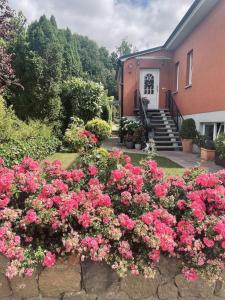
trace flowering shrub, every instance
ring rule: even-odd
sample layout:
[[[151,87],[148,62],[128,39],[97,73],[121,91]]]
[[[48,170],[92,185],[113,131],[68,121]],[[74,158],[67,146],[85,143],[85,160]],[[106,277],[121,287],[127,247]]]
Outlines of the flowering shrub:
[[[74,122],[65,132],[64,141],[65,146],[71,151],[75,152],[79,152],[85,150],[89,150],[97,146],[98,140],[96,136],[87,130],[83,128],[78,127]]]
[[[219,272],[224,268],[225,229],[225,172],[219,172],[215,174],[206,174],[195,171],[195,178],[191,172],[186,172],[183,177],[172,177],[165,179],[163,172],[154,161],[146,161],[141,167],[132,165],[129,157],[123,155],[119,150],[102,155],[110,167],[100,171],[100,165],[97,159],[90,160],[88,165],[85,161],[79,163],[78,168],[67,171],[62,170],[59,161],[51,163],[44,161],[41,165],[29,158],[25,158],[21,164],[13,166],[11,169],[4,167],[2,160],[0,168],[0,252],[10,260],[5,274],[10,278],[18,274],[31,276],[34,269],[42,266],[47,268],[51,267],[59,256],[65,257],[72,254],[79,254],[82,260],[88,257],[95,261],[105,261],[122,276],[129,271],[133,274],[142,274],[147,277],[154,276],[155,268],[162,254],[178,258],[182,260],[184,266],[182,271],[187,280],[196,280],[200,274],[218,277]]]

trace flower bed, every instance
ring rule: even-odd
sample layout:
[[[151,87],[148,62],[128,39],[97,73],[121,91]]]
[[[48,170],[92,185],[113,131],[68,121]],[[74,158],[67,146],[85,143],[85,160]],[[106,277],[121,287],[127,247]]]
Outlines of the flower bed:
[[[6,276],[11,279],[17,275],[31,276],[35,270],[42,267],[51,268],[59,257],[67,257],[71,255],[79,255],[82,261],[87,257],[96,262],[106,261],[121,277],[130,273],[147,277],[154,277],[157,272],[157,265],[162,255],[179,259],[183,264],[182,273],[190,281],[195,281],[200,275],[212,279],[217,279],[224,267],[225,229],[225,171],[214,174],[205,174],[197,169],[185,173],[183,177],[171,177],[164,179],[163,172],[153,160],[146,161],[142,167],[132,166],[129,157],[117,151],[107,154],[107,167],[100,170],[100,156],[96,164],[89,165],[80,163],[79,168],[67,171],[62,170],[60,163],[56,161],[51,164],[47,162],[38,163],[29,158],[25,158],[22,163],[11,168],[6,168],[1,161],[0,175],[0,253],[10,261],[6,269]]]

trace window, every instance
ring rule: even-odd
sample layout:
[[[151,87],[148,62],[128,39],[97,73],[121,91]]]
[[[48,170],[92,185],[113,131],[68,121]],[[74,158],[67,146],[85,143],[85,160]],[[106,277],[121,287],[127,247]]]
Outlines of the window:
[[[144,78],[144,94],[154,94],[154,76],[151,74],[146,74]]]
[[[202,133],[207,136],[210,140],[215,140],[218,136],[220,133],[224,133],[225,131],[225,123],[219,122],[215,123],[211,122],[213,123],[202,123]]]
[[[187,54],[187,71],[186,86],[191,86],[192,84],[192,79],[193,63],[193,50],[191,51]]]
[[[177,92],[179,87],[179,63],[178,61],[175,65],[175,92]]]

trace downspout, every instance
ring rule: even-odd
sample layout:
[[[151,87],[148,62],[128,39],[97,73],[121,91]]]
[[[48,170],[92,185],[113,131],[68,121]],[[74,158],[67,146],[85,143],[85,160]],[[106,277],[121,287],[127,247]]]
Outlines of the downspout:
[[[124,64],[125,63],[121,62],[121,117],[123,117],[123,112],[124,96]]]

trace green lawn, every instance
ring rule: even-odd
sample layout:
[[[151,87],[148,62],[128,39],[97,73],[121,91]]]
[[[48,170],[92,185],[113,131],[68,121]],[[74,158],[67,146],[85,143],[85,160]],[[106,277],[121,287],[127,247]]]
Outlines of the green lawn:
[[[160,168],[161,166],[165,171],[167,176],[175,175],[179,176],[183,174],[184,169],[179,165],[172,161],[164,157],[156,156],[154,159],[158,164]],[[62,164],[63,169],[67,169],[71,167],[74,163],[76,161],[77,155],[76,153],[70,153],[65,152],[61,153],[56,153],[47,158],[51,161],[58,160],[60,160]],[[138,165],[141,160],[146,158],[146,154],[126,153],[127,154],[131,157],[132,161],[133,164]]]
[[[64,169],[67,169],[71,167],[75,161],[77,157],[77,155],[76,153],[58,152],[48,157],[47,159],[51,161],[57,160],[61,161],[63,170]]]
[[[159,166],[160,167],[164,169],[167,176],[171,176],[174,175],[179,176],[183,174],[184,170],[185,169],[176,163],[164,157],[157,156],[153,159],[157,162]],[[146,154],[127,153],[125,154],[127,154],[131,157],[133,164],[138,165],[140,161],[141,160],[146,158]]]

